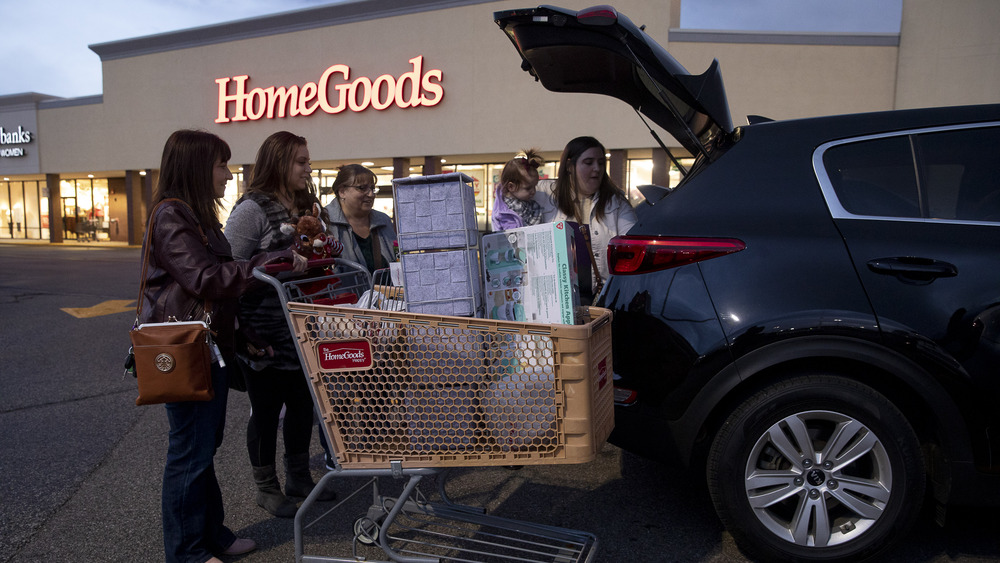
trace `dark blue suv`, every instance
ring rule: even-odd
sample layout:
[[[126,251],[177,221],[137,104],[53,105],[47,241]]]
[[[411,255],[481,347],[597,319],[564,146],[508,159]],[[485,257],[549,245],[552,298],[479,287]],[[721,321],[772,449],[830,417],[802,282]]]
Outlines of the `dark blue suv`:
[[[617,404],[612,442],[632,452],[702,468],[718,514],[744,551],[765,560],[852,561],[875,558],[912,525],[926,499],[939,504],[1000,504],[1000,162],[1000,105],[922,109],[780,121],[752,117],[750,125],[733,127],[718,65],[693,76],[624,16],[606,5],[580,12],[547,6],[495,13],[495,19],[521,55],[522,67],[551,91],[603,93],[626,102],[673,136],[696,161],[675,190],[645,186],[635,228],[611,242],[608,252],[611,274],[599,302],[612,310]]]

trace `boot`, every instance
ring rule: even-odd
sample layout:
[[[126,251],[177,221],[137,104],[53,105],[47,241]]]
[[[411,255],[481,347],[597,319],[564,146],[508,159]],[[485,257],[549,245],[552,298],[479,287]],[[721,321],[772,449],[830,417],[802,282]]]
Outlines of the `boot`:
[[[286,477],[285,494],[290,497],[307,497],[311,492],[315,486],[309,467],[309,457],[307,453],[299,454],[285,455]],[[336,495],[332,490],[326,489],[318,496],[317,500],[324,501],[330,501],[335,499]]]
[[[253,466],[253,475],[257,488],[256,503],[274,516],[285,518],[291,518],[295,516],[297,509],[296,504],[288,500],[282,492],[276,474],[274,464],[266,466]]]

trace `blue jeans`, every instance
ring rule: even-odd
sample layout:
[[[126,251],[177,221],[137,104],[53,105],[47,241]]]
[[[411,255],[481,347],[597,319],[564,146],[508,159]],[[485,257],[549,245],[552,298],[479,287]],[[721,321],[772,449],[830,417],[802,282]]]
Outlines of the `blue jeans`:
[[[165,405],[170,427],[168,449],[162,489],[162,514],[165,554],[167,563],[203,563],[232,545],[237,536],[223,525],[224,513],[221,493],[214,469],[214,456],[223,439],[228,393],[228,379],[225,369],[213,364],[212,373],[215,396],[212,400],[169,403]]]

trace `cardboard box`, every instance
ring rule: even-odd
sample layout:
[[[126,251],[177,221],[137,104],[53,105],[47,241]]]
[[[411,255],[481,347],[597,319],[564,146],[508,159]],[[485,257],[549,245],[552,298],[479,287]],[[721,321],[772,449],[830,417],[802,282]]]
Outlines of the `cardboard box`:
[[[462,173],[445,174],[393,179],[394,214],[397,227],[397,239],[401,252],[469,247],[479,247],[479,237],[475,209],[475,193],[472,178]]]
[[[513,229],[483,236],[483,266],[485,286],[484,298],[487,317],[502,320],[562,324],[576,324],[576,309],[580,304],[574,235],[568,222],[562,221]]]

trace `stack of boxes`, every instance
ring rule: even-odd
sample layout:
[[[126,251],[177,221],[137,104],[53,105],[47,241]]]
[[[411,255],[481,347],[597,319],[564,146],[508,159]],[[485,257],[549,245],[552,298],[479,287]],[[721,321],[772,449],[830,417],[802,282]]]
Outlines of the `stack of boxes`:
[[[394,201],[403,284],[408,312],[451,316],[484,317],[482,274],[479,255],[479,238],[475,210],[473,179],[461,172],[437,175],[393,179]]]
[[[479,254],[480,239],[475,214],[473,178],[460,173],[393,179],[393,188],[402,280],[408,312],[435,315],[471,317],[484,317],[482,273]],[[466,449],[473,446],[480,431],[477,422],[477,393],[482,377],[463,366],[480,365],[485,361],[486,347],[481,335],[458,334],[449,328],[430,326],[424,329],[415,329],[408,334],[409,346],[405,358],[411,381],[404,399],[408,433],[414,449]]]

